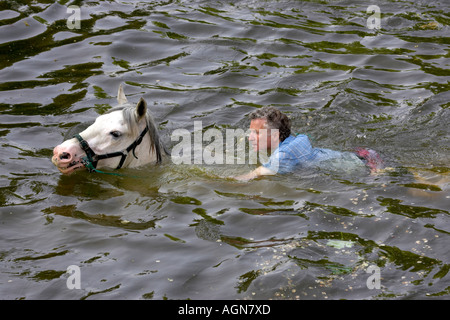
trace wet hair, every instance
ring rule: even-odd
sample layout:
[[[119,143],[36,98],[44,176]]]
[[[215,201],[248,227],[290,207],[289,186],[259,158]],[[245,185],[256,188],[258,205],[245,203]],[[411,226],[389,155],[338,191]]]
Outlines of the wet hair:
[[[249,116],[250,120],[261,119],[265,119],[270,129],[279,129],[279,136],[280,142],[284,141],[288,137],[290,136],[291,132],[291,122],[289,118],[283,113],[274,107],[267,106],[252,112]]]

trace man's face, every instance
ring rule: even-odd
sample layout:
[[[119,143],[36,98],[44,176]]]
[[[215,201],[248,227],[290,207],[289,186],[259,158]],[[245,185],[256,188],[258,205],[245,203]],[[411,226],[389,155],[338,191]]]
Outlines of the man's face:
[[[277,148],[279,143],[279,135],[277,129],[269,129],[267,123],[267,119],[252,119],[250,125],[250,131],[249,140],[255,152],[262,151],[269,151],[273,150]]]

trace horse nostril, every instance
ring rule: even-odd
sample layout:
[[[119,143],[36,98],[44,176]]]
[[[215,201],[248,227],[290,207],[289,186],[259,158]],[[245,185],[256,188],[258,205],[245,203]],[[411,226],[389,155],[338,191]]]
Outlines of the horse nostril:
[[[66,160],[70,159],[70,154],[66,152],[62,152],[64,153],[61,153],[59,157],[61,161],[62,160]]]

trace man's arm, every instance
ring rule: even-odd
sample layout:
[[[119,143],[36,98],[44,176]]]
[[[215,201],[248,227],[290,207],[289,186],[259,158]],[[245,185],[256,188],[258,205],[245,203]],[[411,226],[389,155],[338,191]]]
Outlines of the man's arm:
[[[261,166],[256,169],[246,174],[234,177],[232,178],[234,179],[242,181],[248,181],[264,175],[275,175],[276,173],[269,169],[263,166]]]

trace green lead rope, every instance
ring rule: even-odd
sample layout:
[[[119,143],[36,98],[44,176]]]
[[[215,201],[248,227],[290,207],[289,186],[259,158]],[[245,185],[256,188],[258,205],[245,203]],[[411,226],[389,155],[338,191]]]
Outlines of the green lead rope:
[[[82,160],[82,162],[89,172],[95,172],[97,173],[111,175],[124,177],[128,175],[125,175],[117,173],[109,172],[104,172],[99,170],[95,168],[91,161],[89,161],[87,157],[83,157]],[[135,176],[128,176],[129,177],[138,178]]]
[[[296,136],[301,135],[306,135],[313,143],[314,140],[310,134],[306,133],[295,133]]]

